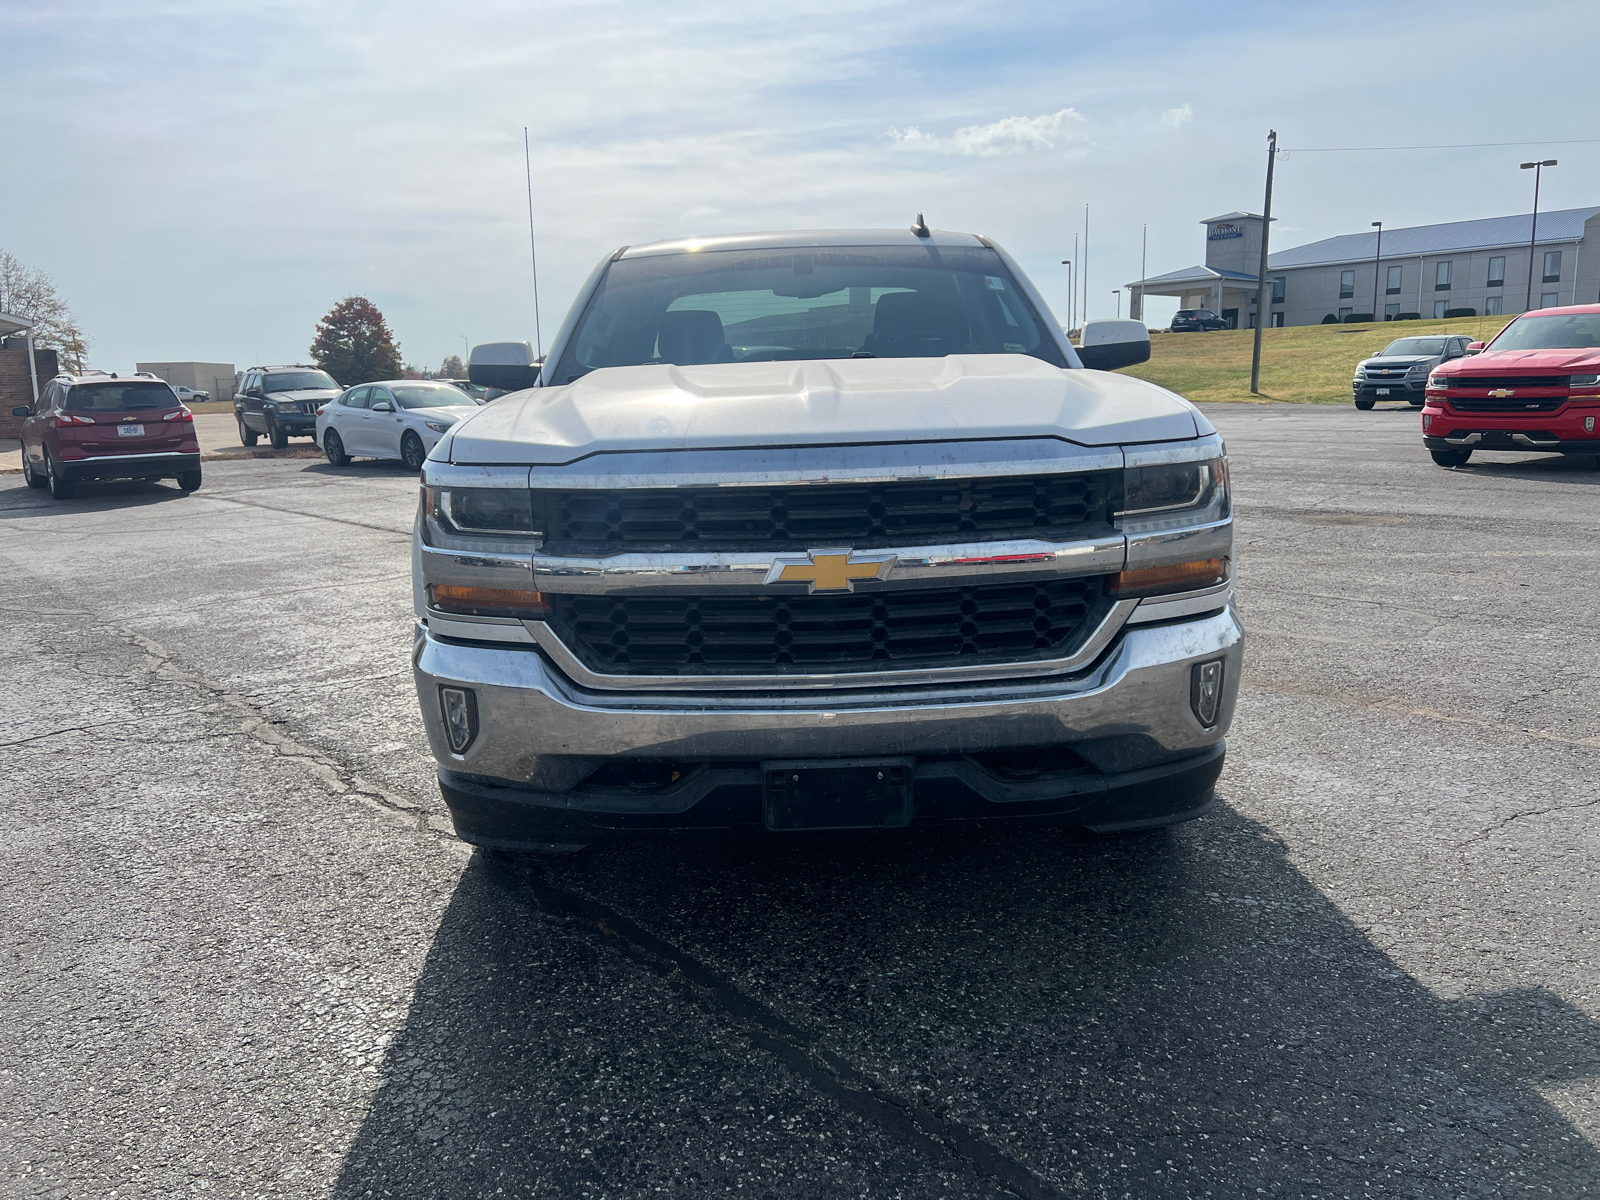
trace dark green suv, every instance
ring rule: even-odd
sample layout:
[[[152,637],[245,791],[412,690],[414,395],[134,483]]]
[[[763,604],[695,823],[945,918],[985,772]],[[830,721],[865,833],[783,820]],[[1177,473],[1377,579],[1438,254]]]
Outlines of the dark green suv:
[[[340,394],[340,385],[318,367],[306,365],[252,367],[242,373],[233,399],[241,442],[246,446],[254,446],[261,435],[265,434],[274,448],[285,448],[290,437],[300,436],[315,437],[317,413],[322,406]]]

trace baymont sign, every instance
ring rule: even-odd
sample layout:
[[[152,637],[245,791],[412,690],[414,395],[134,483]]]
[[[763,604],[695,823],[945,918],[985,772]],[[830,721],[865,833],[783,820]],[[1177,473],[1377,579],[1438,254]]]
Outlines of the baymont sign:
[[[1238,237],[1242,237],[1244,232],[1242,227],[1232,222],[1213,224],[1208,235],[1208,240],[1220,240]]]

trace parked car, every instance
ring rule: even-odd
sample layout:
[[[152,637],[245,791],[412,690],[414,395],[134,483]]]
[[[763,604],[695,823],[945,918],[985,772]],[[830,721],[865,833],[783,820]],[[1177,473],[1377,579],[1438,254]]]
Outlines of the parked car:
[[[1396,339],[1377,354],[1360,362],[1356,367],[1352,384],[1354,404],[1359,410],[1371,410],[1377,401],[1403,400],[1420,409],[1424,404],[1427,381],[1432,370],[1444,363],[1466,356],[1470,338],[1463,336],[1415,336]]]
[[[606,257],[580,292],[541,372],[525,342],[476,349],[472,380],[513,391],[452,428],[425,462],[414,566],[416,687],[445,799],[461,838],[484,845],[563,852],[603,838],[699,830],[885,829],[990,819],[1117,830],[1185,821],[1210,806],[1239,679],[1243,636],[1232,600],[1232,519],[1224,445],[1209,421],[1182,397],[1110,370],[1148,359],[1151,336],[1140,321],[1089,322],[1075,350],[1017,263],[986,237],[914,229],[746,235],[631,246]]]
[[[485,403],[492,398],[489,394],[491,389],[472,383],[468,380],[451,379],[438,381],[448,383],[458,388],[479,404]]]
[[[339,395],[340,387],[328,374],[314,365],[252,367],[242,373],[234,404],[241,442],[246,446],[255,446],[260,435],[265,434],[274,448],[285,448],[291,436],[315,436],[318,408]]]
[[[1179,309],[1174,315],[1169,327],[1170,332],[1208,331],[1225,329],[1229,327],[1226,321],[1211,310],[1199,309]]]
[[[187,404],[209,402],[210,397],[208,392],[196,389],[191,389],[183,385],[170,385],[181,401]]]
[[[1514,318],[1489,344],[1469,343],[1468,356],[1437,367],[1427,381],[1422,420],[1423,441],[1438,466],[1463,466],[1477,450],[1532,451],[1592,455],[1600,452],[1600,304],[1534,310]]]
[[[191,411],[181,403],[171,387],[153,376],[129,377],[93,372],[57,375],[42,388],[36,404],[12,409],[13,415],[24,417],[20,433],[24,480],[32,488],[48,487],[56,499],[71,498],[79,481],[174,478],[185,493],[200,488],[202,477],[200,453]]]
[[[401,460],[409,468],[417,471],[438,439],[457,422],[478,409],[478,402],[449,382],[392,380],[351,387],[334,401],[323,405],[316,418],[316,440],[332,465],[343,465],[355,456]]]

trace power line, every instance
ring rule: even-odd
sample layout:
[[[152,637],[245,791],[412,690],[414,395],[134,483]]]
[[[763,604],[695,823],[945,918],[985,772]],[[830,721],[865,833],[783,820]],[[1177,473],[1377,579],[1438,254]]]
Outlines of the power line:
[[[1600,142],[1600,138],[1538,141],[1518,141],[1487,143],[1385,146],[1325,147],[1287,147],[1280,150],[1279,154],[1298,153],[1400,151],[1471,148],[1494,148],[1524,146],[1584,144]]]

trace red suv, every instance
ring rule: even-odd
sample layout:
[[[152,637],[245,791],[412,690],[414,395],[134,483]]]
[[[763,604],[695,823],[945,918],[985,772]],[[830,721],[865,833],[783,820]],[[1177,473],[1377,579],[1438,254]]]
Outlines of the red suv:
[[[70,499],[79,480],[144,479],[175,478],[182,491],[193,491],[201,485],[201,461],[192,412],[182,404],[169,384],[147,373],[123,377],[93,372],[81,375],[59,375],[45,386],[34,406],[12,409],[14,415],[26,417],[20,432],[24,478],[30,487],[48,487],[57,499]]]
[[[1423,441],[1440,466],[1461,466],[1475,450],[1546,451],[1567,454],[1600,454],[1600,304],[1596,304],[1530,311],[1514,319],[1489,343],[1468,345],[1469,358],[1452,360],[1433,371],[1428,379],[1422,416]]]

